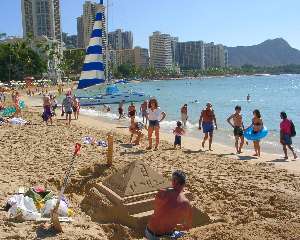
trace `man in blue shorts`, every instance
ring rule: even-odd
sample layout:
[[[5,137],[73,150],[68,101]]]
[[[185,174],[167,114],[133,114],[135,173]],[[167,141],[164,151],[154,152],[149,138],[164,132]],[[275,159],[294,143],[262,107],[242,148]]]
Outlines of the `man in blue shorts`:
[[[207,107],[203,110],[202,110],[199,121],[199,128],[200,130],[203,129],[203,133],[205,134],[202,142],[202,147],[204,148],[206,140],[209,138],[209,150],[212,151],[211,145],[212,145],[213,136],[214,126],[215,124],[215,128],[217,131],[217,123],[213,108],[211,103],[207,103],[206,106]]]

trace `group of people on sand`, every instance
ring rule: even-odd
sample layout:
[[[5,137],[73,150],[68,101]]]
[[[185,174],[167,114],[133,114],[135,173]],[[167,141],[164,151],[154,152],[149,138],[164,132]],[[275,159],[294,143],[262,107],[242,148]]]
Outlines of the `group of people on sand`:
[[[236,106],[235,111],[227,120],[229,124],[233,127],[234,131],[233,132],[235,139],[235,146],[237,153],[241,153],[244,143],[244,132],[248,130],[252,126],[254,134],[258,133],[264,128],[263,122],[260,111],[256,108],[253,112],[253,116],[251,125],[249,127],[245,128],[243,123],[243,119],[241,113],[241,106]],[[286,112],[281,112],[280,114],[281,122],[279,127],[280,129],[280,142],[283,146],[284,158],[288,159],[287,149],[290,149],[293,155],[294,159],[298,159],[296,153],[292,145],[292,138],[295,134],[293,133],[294,129],[293,122],[287,118]],[[254,155],[260,157],[261,153],[260,140],[254,140],[253,143],[255,152]]]
[[[150,99],[149,102],[145,101],[140,105],[140,111],[143,118],[141,123],[135,121],[135,117],[137,113],[136,109],[133,103],[128,107],[128,117],[132,120],[129,129],[131,133],[130,143],[132,141],[133,135],[138,135],[134,142],[137,146],[142,136],[143,123],[148,132],[148,150],[152,149],[153,145],[152,140],[153,132],[155,135],[155,139],[154,150],[157,150],[159,143],[160,122],[164,120],[167,114],[161,110],[156,99]],[[245,142],[244,135],[245,131],[252,128],[253,134],[256,134],[263,130],[264,126],[262,117],[260,112],[257,108],[253,112],[253,117],[250,126],[246,127],[244,125],[241,106],[237,105],[235,108],[235,112],[228,117],[227,121],[233,129],[233,134],[235,138],[235,147],[237,155],[241,153]],[[204,136],[201,144],[204,149],[206,142],[208,142],[208,150],[213,151],[212,146],[214,131],[218,129],[216,116],[211,103],[207,103],[205,107],[201,112],[199,119],[199,130],[203,131]],[[292,152],[294,159],[298,158],[292,144],[292,140],[294,128],[293,122],[287,118],[287,114],[281,111],[280,116],[282,120],[280,124],[280,142],[283,146],[284,158],[288,158],[287,152],[288,148]],[[188,117],[188,105],[184,104],[180,110],[182,120],[177,122],[173,134],[175,135],[174,144],[175,149],[178,145],[181,149],[181,138],[185,133]],[[253,140],[254,152],[254,156],[261,157],[261,151],[260,140]],[[124,109],[123,111],[124,101],[119,106],[119,113],[124,115]]]
[[[65,98],[63,99],[62,104],[61,110],[62,110],[61,114],[62,118],[64,115],[67,122],[67,126],[71,124],[72,117],[72,114],[74,114],[74,119],[77,120],[79,116],[80,106],[80,102],[78,98],[76,98],[75,94],[73,97],[71,91],[67,91]],[[52,126],[53,122],[52,117],[56,116],[56,112],[55,112],[58,106],[58,103],[54,94],[49,94],[51,95],[44,95],[43,100],[43,105],[44,111],[42,115],[43,120],[45,121],[48,126],[48,124],[49,120]]]

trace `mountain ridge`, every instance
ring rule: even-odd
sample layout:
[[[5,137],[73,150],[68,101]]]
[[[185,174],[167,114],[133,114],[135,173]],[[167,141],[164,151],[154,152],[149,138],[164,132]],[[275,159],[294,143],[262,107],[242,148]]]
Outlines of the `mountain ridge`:
[[[229,66],[240,67],[247,64],[255,66],[261,66],[259,67],[268,66],[279,66],[284,65],[295,64],[300,65],[300,50],[292,47],[290,45],[285,39],[281,38],[277,38],[273,39],[268,39],[261,43],[254,45],[250,46],[246,46],[226,47],[228,51],[229,57]]]

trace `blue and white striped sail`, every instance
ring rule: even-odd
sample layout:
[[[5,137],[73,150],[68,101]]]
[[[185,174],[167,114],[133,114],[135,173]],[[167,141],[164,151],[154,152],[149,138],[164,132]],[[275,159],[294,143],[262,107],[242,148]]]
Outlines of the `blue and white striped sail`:
[[[78,86],[78,89],[82,89],[98,84],[105,82],[104,69],[103,55],[102,32],[102,24],[103,14],[100,12],[98,12],[95,21],[88,48],[86,50],[86,55]]]

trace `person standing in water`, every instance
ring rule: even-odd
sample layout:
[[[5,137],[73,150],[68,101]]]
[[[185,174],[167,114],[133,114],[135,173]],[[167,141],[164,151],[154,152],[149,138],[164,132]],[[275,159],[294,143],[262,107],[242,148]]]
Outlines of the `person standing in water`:
[[[184,104],[181,108],[181,118],[183,125],[183,127],[186,127],[186,123],[188,119],[188,113],[187,104]]]
[[[154,150],[158,150],[159,140],[160,122],[164,120],[166,116],[166,113],[161,111],[158,105],[158,103],[156,99],[151,99],[149,102],[149,104],[147,112],[147,118],[149,122],[148,133],[148,137],[149,145],[147,149],[148,150],[152,149],[152,136],[154,130],[156,139],[155,148]]]
[[[250,100],[250,94],[248,94],[246,98],[248,103]]]
[[[140,111],[142,115],[142,119],[144,119],[141,121],[147,125],[147,113],[148,103],[149,102],[145,101],[141,104],[140,109]]]
[[[213,108],[211,103],[207,103],[206,105],[206,109],[202,110],[199,121],[199,128],[200,130],[203,129],[203,133],[205,134],[202,142],[202,147],[204,148],[206,140],[209,138],[209,150],[212,151],[212,149],[211,147],[213,138],[214,126],[215,124],[215,128],[217,131],[217,123]]]
[[[253,115],[252,124],[246,129],[245,130],[249,129],[251,126],[253,129],[253,133],[255,134],[259,132],[263,129],[263,120],[262,120],[260,111],[257,109],[256,108],[253,112]],[[260,140],[257,140],[253,141],[253,143],[255,152],[254,156],[256,156],[260,157],[261,153],[260,142]]]
[[[124,115],[124,111],[123,107],[125,102],[123,99],[119,104],[118,110],[119,116],[119,121]]]
[[[244,130],[243,119],[241,113],[241,106],[236,106],[235,109],[235,113],[232,114],[227,120],[228,123],[232,126],[234,130],[235,144],[236,151],[239,155],[242,151],[242,148],[244,144]],[[239,141],[240,139],[240,143],[239,145]],[[231,121],[232,119],[232,123]]]
[[[280,124],[280,143],[283,145],[284,159],[288,159],[287,148],[288,147],[292,153],[294,157],[294,159],[297,159],[297,156],[292,145],[292,121],[287,118],[287,114],[285,112],[281,112],[280,115],[280,116],[282,120]]]

